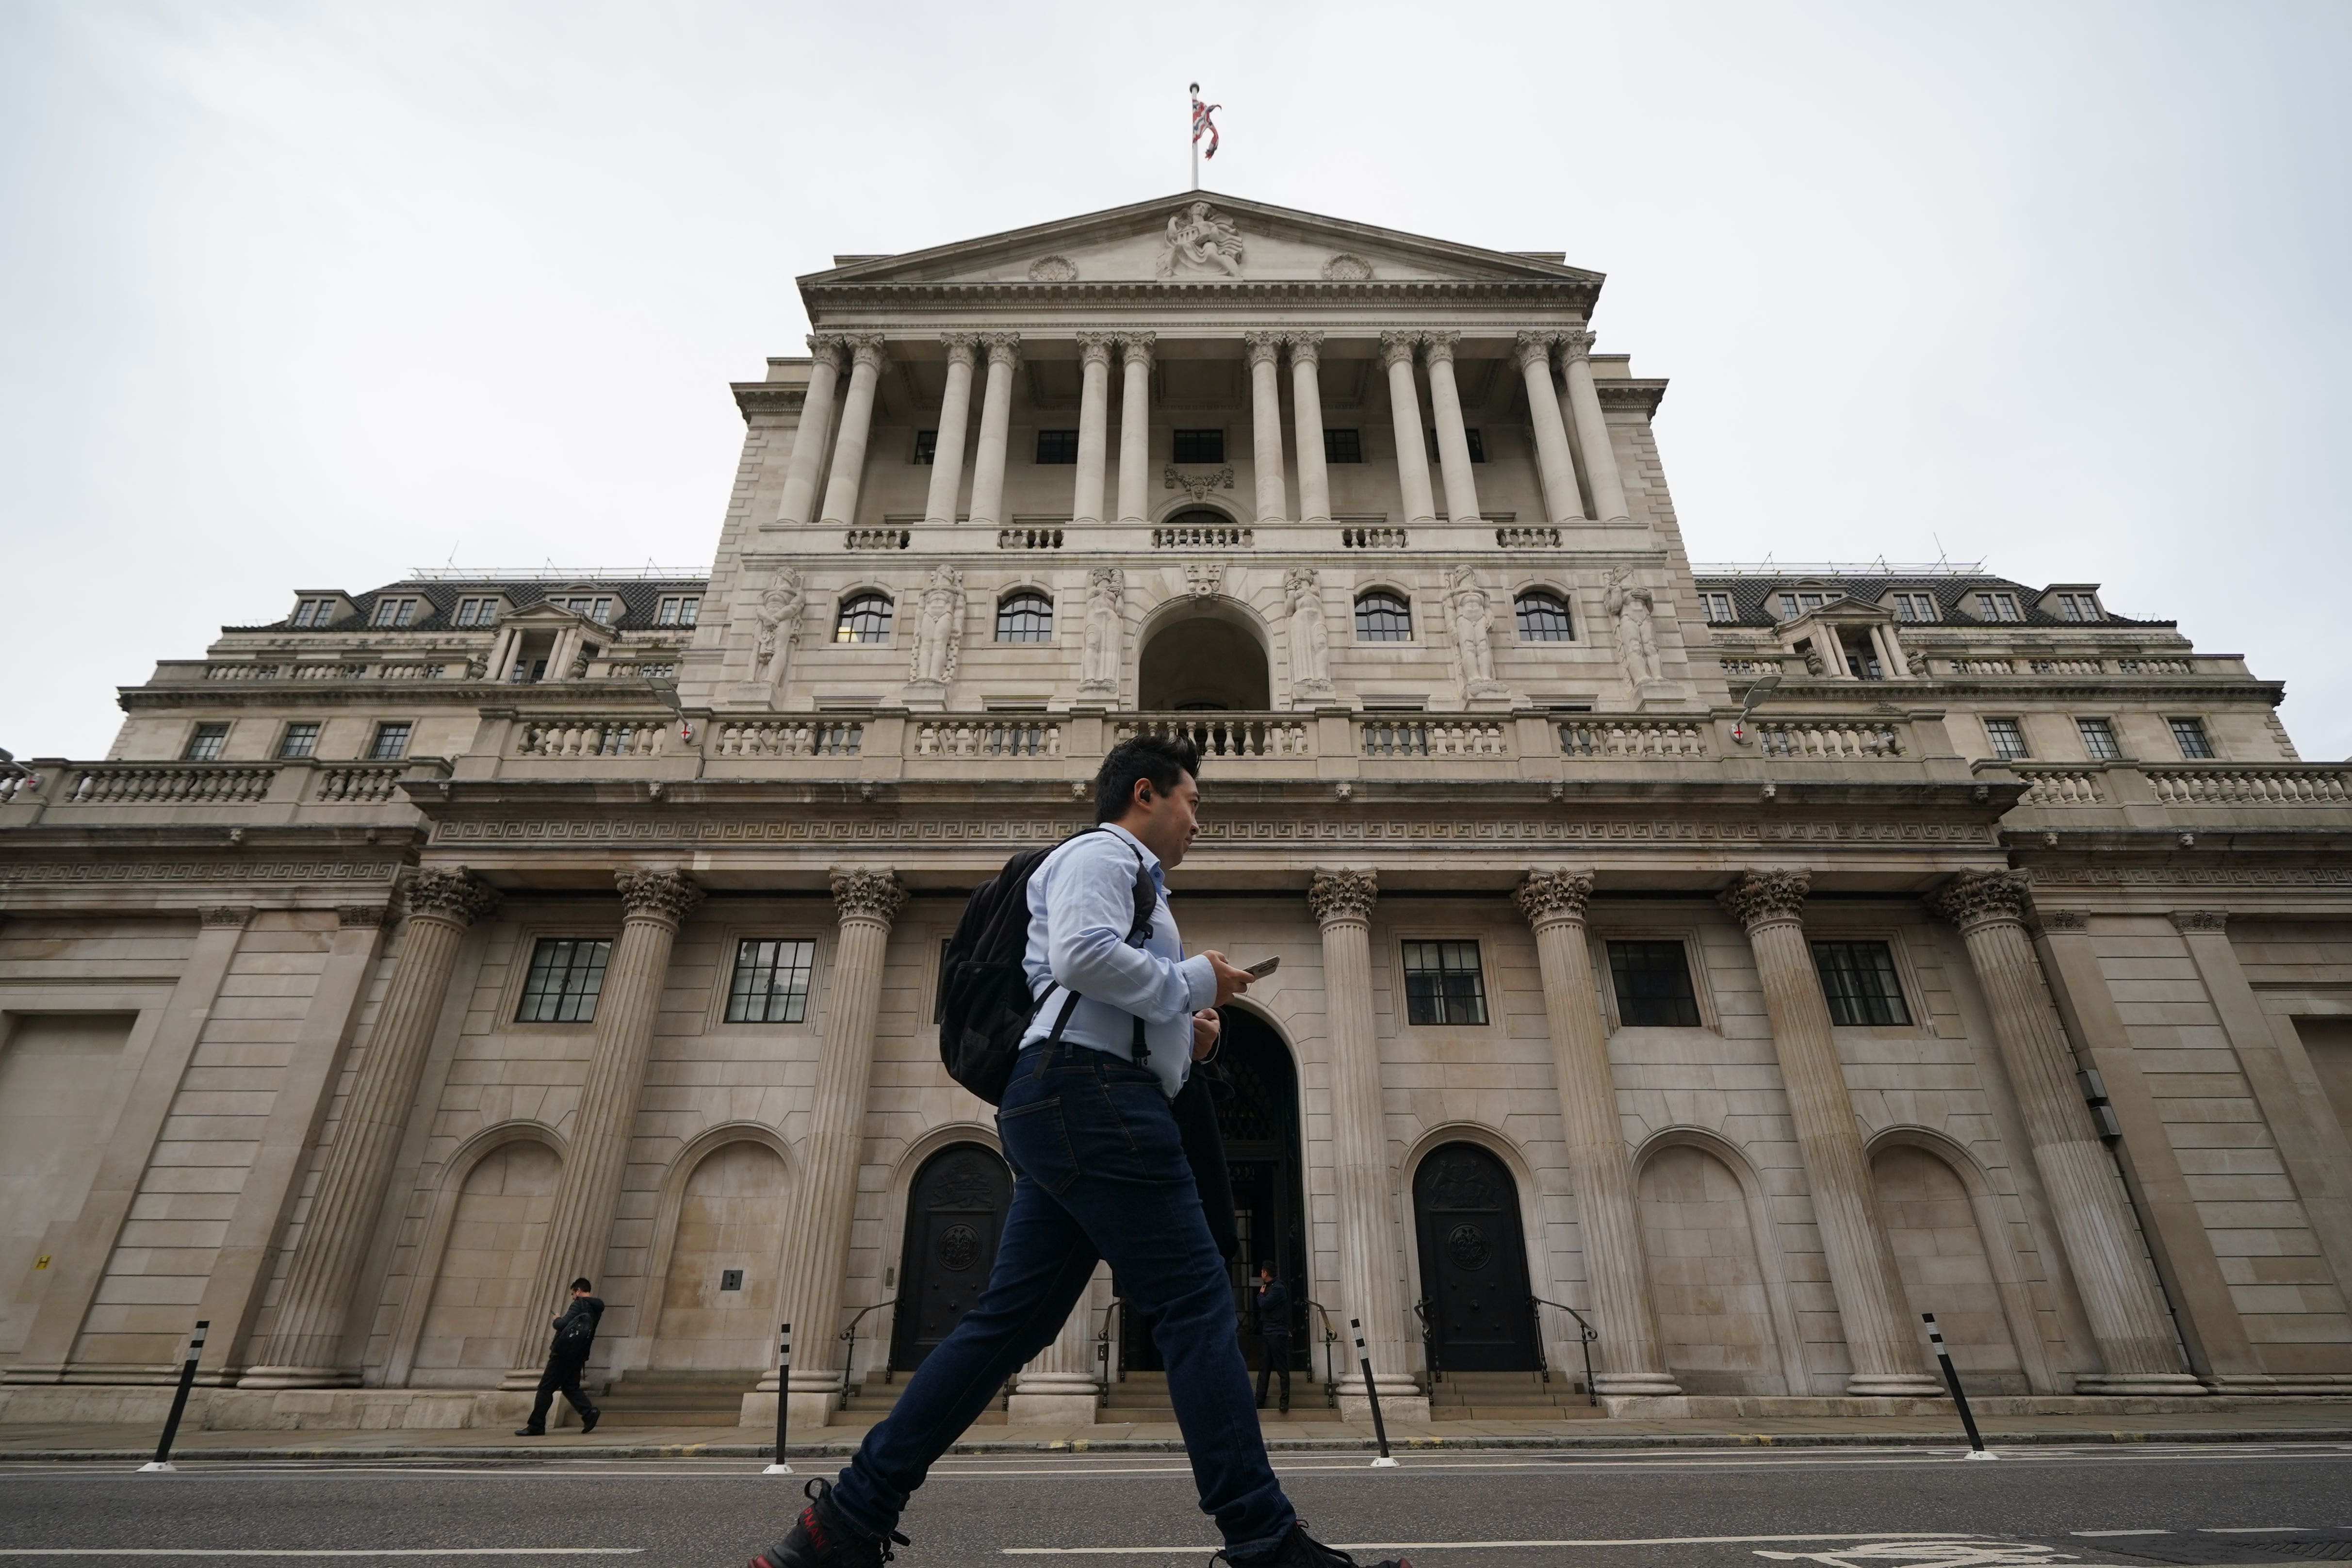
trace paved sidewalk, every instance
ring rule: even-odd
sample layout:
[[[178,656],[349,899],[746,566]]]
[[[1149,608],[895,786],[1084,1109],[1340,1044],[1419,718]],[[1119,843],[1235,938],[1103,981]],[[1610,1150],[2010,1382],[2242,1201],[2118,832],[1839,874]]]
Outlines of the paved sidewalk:
[[[761,1458],[769,1454],[773,1434],[739,1426],[656,1427],[609,1426],[591,1436],[563,1427],[541,1439],[519,1439],[507,1430],[227,1431],[183,1430],[174,1453],[186,1458],[242,1459],[323,1458]],[[1965,1440],[1956,1415],[1874,1417],[1623,1418],[1562,1422],[1455,1420],[1391,1426],[1390,1440],[1396,1449],[1722,1447],[1958,1447]],[[1985,1415],[1979,1421],[1988,1441],[1996,1446],[2109,1443],[2352,1442],[2352,1400],[2293,1400],[2189,1414]],[[1181,1450],[1181,1434],[1171,1422],[1066,1427],[975,1426],[955,1449],[963,1453],[1163,1452]],[[26,1424],[0,1426],[0,1459],[145,1459],[158,1434],[152,1426]],[[1267,1445],[1277,1451],[1369,1451],[1376,1441],[1370,1425],[1266,1421]],[[855,1448],[866,1427],[837,1424],[791,1436],[790,1456],[842,1457]]]

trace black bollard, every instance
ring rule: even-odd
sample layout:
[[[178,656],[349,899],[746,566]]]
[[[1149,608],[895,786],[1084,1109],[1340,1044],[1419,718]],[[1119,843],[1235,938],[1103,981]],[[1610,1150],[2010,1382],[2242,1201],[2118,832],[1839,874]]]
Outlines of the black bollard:
[[[1380,1450],[1379,1457],[1372,1463],[1373,1468],[1396,1468],[1398,1462],[1391,1457],[1370,1363],[1360,1320],[1350,1319],[1363,1379]]]
[[[789,1475],[793,1473],[786,1459],[790,1372],[790,1341],[792,1327],[787,1321],[780,1326],[779,1378],[775,1446],[773,1460],[761,1473]]]
[[[1971,1451],[1966,1458],[1972,1460],[1992,1460],[1999,1457],[1987,1449],[1976,1424],[1956,1370],[1932,1313],[1923,1313],[1922,1318],[1927,1328],[1946,1384],[1955,1402],[1971,1447]]]
[[[173,1399],[152,1459],[141,1467],[141,1473],[171,1473],[175,1469],[170,1461],[172,1449],[189,1399],[209,1323],[209,1320],[198,1320],[194,1326]]]

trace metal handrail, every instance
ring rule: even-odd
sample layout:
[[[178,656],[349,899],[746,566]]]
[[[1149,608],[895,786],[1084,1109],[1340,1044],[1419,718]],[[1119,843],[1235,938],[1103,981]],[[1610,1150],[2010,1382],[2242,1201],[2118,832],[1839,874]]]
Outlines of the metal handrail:
[[[1310,1299],[1306,1299],[1306,1304],[1313,1309],[1320,1317],[1324,1331],[1322,1342],[1326,1354],[1326,1374],[1323,1381],[1328,1408],[1338,1408],[1338,1385],[1330,1364],[1339,1338],[1331,1325],[1330,1313],[1323,1305]],[[1312,1356],[1310,1351],[1308,1379],[1312,1383]]]
[[[1420,1321],[1425,1363],[1432,1384],[1443,1380],[1443,1373],[1433,1335],[1433,1324],[1427,1309],[1432,1303],[1432,1299],[1424,1298],[1412,1304],[1412,1310]]]
[[[1109,1364],[1111,1322],[1123,1307],[1123,1299],[1115,1296],[1102,1310],[1101,1326],[1097,1337],[1097,1357],[1098,1363],[1098,1406],[1108,1406],[1110,1382]],[[1124,1379],[1124,1364],[1122,1360],[1120,1380]]]
[[[1540,1365],[1543,1362],[1541,1320],[1538,1308],[1549,1305],[1568,1313],[1578,1323],[1585,1369],[1585,1384],[1589,1405],[1597,1406],[1599,1402],[1593,1378],[1591,1346],[1600,1337],[1597,1330],[1576,1310],[1565,1304],[1530,1295],[1528,1300],[1536,1329],[1536,1347]],[[1545,1378],[1549,1382],[1549,1369],[1545,1366]]]
[[[858,1323],[868,1314],[895,1303],[894,1297],[882,1300],[858,1310],[837,1337],[847,1345],[844,1364],[844,1373],[839,1409],[847,1410],[851,1395],[851,1378],[855,1369],[855,1349]],[[883,1368],[885,1384],[892,1381],[891,1352],[886,1349]]]

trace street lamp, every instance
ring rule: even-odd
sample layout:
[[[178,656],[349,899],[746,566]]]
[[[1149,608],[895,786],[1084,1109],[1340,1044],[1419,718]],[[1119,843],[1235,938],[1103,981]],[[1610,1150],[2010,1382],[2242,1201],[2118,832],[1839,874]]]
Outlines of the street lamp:
[[[1744,744],[1748,742],[1747,721],[1757,706],[1776,689],[1782,678],[1777,672],[1760,676],[1748,689],[1740,711],[1731,730],[1731,736],[1735,742]]]

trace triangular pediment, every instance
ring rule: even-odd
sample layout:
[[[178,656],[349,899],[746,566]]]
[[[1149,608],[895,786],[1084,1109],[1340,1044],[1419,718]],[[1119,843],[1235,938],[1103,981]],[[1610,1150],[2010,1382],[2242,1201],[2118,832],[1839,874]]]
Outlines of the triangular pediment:
[[[912,252],[872,258],[801,279],[804,291],[899,285],[1051,286],[1255,283],[1545,283],[1597,288],[1602,276],[1543,257],[1486,249],[1204,192],[1194,192]]]

